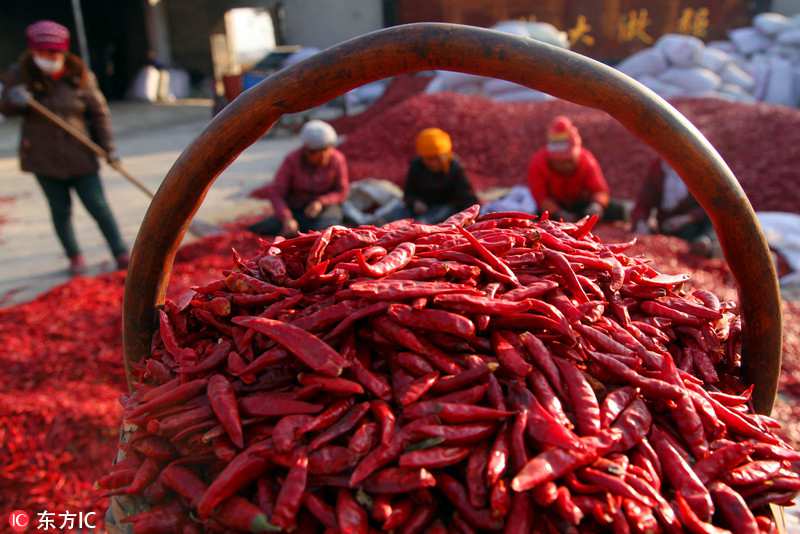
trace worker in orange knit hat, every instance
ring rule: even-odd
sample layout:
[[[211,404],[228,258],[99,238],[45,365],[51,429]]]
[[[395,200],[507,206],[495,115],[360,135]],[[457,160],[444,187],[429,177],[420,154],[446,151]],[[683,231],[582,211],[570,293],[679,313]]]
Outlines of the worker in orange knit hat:
[[[428,128],[421,131],[416,138],[416,147],[417,157],[411,161],[407,174],[404,190],[404,202],[409,214],[420,222],[432,224],[441,222],[451,215],[479,202],[463,167],[453,152],[451,136],[439,128]]]

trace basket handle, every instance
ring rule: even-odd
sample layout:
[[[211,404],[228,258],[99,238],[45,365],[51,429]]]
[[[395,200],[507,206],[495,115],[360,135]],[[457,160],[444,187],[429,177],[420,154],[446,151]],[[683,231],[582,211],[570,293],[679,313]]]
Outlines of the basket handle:
[[[656,94],[620,72],[584,56],[526,38],[478,28],[451,24],[423,23],[389,28],[354,38],[273,75],[247,91],[226,107],[179,157],[161,185],[146,214],[136,240],[126,282],[123,317],[124,357],[130,385],[130,364],[149,355],[156,306],[162,304],[176,250],[190,222],[216,177],[244,150],[270,129],[282,114],[310,109],[363,84],[407,72],[442,69],[498,78],[527,86],[575,103],[605,111],[658,152],[677,171],[712,220],[726,258],[739,285],[744,328],[744,371],[746,379],[755,385],[754,402],[757,410],[768,413],[774,401],[781,361],[781,309],[777,279],[766,242],[751,205],[730,169],[711,145],[690,122]]]

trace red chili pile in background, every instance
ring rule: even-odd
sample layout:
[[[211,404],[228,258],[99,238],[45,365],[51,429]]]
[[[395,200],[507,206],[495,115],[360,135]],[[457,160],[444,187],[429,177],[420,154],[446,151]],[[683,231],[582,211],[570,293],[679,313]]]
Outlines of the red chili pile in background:
[[[533,153],[543,145],[547,125],[557,114],[567,114],[580,129],[584,144],[597,156],[616,198],[634,198],[656,154],[629,133],[614,119],[603,112],[560,101],[532,103],[502,103],[476,96],[453,94],[418,94],[386,110],[378,110],[349,135],[340,148],[347,155],[353,179],[376,177],[403,183],[409,160],[414,156],[414,137],[425,127],[441,127],[451,134],[456,152],[465,166],[476,189],[511,186],[526,183],[528,161]],[[800,111],[788,107],[759,104],[744,104],[712,99],[693,99],[672,102],[716,147],[739,179],[756,210],[800,212],[800,172],[794,152],[790,148],[800,143]]]
[[[431,80],[429,76],[414,74],[404,74],[392,78],[382,96],[365,110],[357,115],[348,115],[336,118],[330,122],[339,135],[348,135],[365,123],[407,99],[424,90]]]
[[[771,532],[767,503],[791,503],[800,488],[799,455],[776,434],[780,423],[749,410],[749,390],[739,382],[741,325],[734,305],[705,290],[685,291],[688,275],[661,274],[646,260],[625,254],[631,243],[605,244],[591,233],[596,216],[572,225],[510,212],[478,217],[477,205],[435,226],[401,222],[382,227],[332,228],[288,240],[276,240],[248,260],[235,255],[235,270],[171,299],[161,311],[150,358],[136,364],[137,391],[122,399],[124,420],[139,427],[125,446],[126,458],[99,482],[110,493],[142,496],[153,508],[128,519],[138,532],[198,532],[200,524],[213,531],[283,531],[364,533],[374,528],[405,533],[497,531],[559,533],[578,526],[581,532],[712,532],[711,522],[750,532]]]

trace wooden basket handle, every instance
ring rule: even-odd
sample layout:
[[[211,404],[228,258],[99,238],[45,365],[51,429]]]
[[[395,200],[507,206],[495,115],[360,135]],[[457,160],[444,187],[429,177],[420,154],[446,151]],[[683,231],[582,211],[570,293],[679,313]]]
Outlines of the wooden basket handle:
[[[730,169],[702,134],[683,116],[653,92],[618,71],[579,54],[529,39],[489,30],[452,24],[422,23],[389,28],[349,40],[271,76],[238,97],[220,113],[174,163],[150,205],[136,240],[126,282],[124,305],[124,356],[130,384],[130,364],[149,355],[156,307],[163,301],[177,247],[213,181],[240,153],[267,132],[281,115],[309,109],[366,83],[407,72],[442,69],[508,80],[583,105],[607,112],[654,149],[679,173],[691,192],[711,218],[727,260],[739,286],[744,329],[744,374],[755,385],[754,400],[756,409],[767,414],[774,403],[781,363],[781,309],[777,278],[768,248],[752,207]]]

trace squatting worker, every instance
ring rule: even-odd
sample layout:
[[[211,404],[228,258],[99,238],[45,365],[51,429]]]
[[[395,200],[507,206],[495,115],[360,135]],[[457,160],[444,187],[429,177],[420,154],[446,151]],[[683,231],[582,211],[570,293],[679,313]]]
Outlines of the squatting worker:
[[[599,165],[593,154],[582,146],[582,140],[578,130],[568,117],[558,116],[551,123],[547,132],[547,144],[533,155],[528,167],[528,179],[529,187],[540,212],[549,211],[553,218],[575,221],[587,215],[596,214],[607,220],[623,219],[624,215],[622,207],[616,203],[610,203],[609,188]]]
[[[39,21],[26,28],[28,48],[4,76],[0,112],[6,115],[22,114],[19,157],[22,170],[34,174],[47,199],[56,233],[69,260],[70,273],[79,274],[85,271],[85,262],[76,239],[71,217],[71,193],[73,189],[103,233],[120,269],[128,265],[127,249],[105,197],[99,175],[99,164],[94,153],[56,125],[29,107],[29,98],[35,99],[75,127],[88,135],[107,152],[109,162],[116,161],[109,110],[105,99],[98,88],[95,77],[81,59],[69,52],[69,30],[54,21]]]
[[[421,222],[429,224],[439,223],[451,215],[479,202],[464,170],[457,157],[453,154],[451,137],[440,128],[428,128],[421,131],[416,138],[416,147],[417,157],[411,161],[407,174],[404,190],[404,202],[407,214]]]
[[[272,204],[274,215],[250,227],[252,231],[266,235],[293,235],[300,231],[316,230],[342,223],[341,204],[346,200],[349,190],[348,168],[345,156],[335,148],[337,133],[330,124],[319,120],[311,120],[304,125],[300,133],[303,146],[287,155],[280,167],[268,192],[268,197]]]
[[[675,170],[660,158],[653,162],[637,197],[636,203],[631,218],[632,228],[636,233],[644,234],[655,232],[678,237],[690,243],[692,252],[705,256],[711,256],[715,251],[715,234],[710,220],[703,209],[689,192],[687,187]]]

